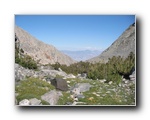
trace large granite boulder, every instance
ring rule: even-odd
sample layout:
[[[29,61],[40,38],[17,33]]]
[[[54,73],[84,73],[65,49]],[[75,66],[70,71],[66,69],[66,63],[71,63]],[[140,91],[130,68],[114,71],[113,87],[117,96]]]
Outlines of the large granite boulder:
[[[41,99],[46,101],[51,105],[56,105],[58,101],[60,96],[62,96],[62,94],[59,90],[59,92],[55,90],[51,90],[50,92],[46,93],[45,94],[41,96]]]
[[[65,80],[61,78],[56,78],[52,80],[51,79],[51,84],[55,86],[55,88],[63,91],[67,91],[68,90],[68,86],[66,80]]]
[[[89,83],[78,83],[73,87],[76,88],[80,89],[80,92],[84,92],[89,91],[89,90],[91,86]]]
[[[89,83],[78,83],[70,89],[71,97],[74,101],[77,101],[78,98],[84,98],[85,96],[81,93],[84,92],[89,91],[91,86]]]

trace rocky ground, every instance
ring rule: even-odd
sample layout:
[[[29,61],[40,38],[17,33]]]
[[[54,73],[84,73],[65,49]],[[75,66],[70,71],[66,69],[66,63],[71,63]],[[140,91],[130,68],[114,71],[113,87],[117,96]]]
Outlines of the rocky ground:
[[[17,64],[15,64],[15,83],[16,81],[15,88],[15,104],[18,105],[24,106],[29,105],[37,106],[42,105],[54,105],[52,106],[61,105],[65,106],[72,105],[72,106],[79,105],[136,105],[135,86],[135,73],[134,73],[129,77],[132,79],[128,80],[122,78],[122,81],[118,84],[112,82],[112,81],[108,82],[105,79],[101,80],[94,80],[88,79],[87,80],[86,75],[81,75],[75,76],[71,74],[67,74],[63,71],[60,68],[59,71],[54,70],[50,67],[44,66],[39,67],[37,71],[26,69]]]

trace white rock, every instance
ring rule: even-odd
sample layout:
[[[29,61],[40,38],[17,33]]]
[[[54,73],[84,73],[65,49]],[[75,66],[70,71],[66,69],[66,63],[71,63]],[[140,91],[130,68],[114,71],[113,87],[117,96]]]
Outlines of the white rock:
[[[121,87],[121,83],[120,82],[118,86]]]
[[[25,105],[30,105],[30,101],[27,99],[25,99],[21,101],[20,100],[19,105],[20,105],[27,106]]]
[[[98,94],[96,94],[96,96],[101,96]]]
[[[105,81],[107,80],[103,79],[99,81],[102,83],[107,82]]]
[[[47,83],[51,84],[50,80],[49,82],[48,80]]]
[[[109,91],[105,92],[108,93],[112,93]]]
[[[113,82],[111,81],[107,84],[111,85]]]
[[[46,81],[45,77],[44,79],[41,80]]]
[[[40,105],[41,104],[41,100],[38,100],[37,98],[33,98],[28,101],[30,101],[30,105]]]
[[[127,79],[123,78],[122,81],[125,81]]]
[[[70,81],[67,81],[67,83],[70,83]]]
[[[74,95],[69,95],[71,96],[69,97],[73,99],[74,97]]]
[[[77,96],[76,98],[75,96],[74,101],[76,101],[77,103],[78,99]]]
[[[126,85],[128,82],[127,80],[123,82],[125,82]]]
[[[61,72],[62,72],[62,69],[60,68],[57,69]]]

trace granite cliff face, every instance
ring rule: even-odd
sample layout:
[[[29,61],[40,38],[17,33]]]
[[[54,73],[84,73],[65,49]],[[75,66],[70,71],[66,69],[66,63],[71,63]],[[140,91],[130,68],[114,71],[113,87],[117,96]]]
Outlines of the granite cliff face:
[[[130,27],[126,29],[118,39],[114,42],[113,42],[111,46],[109,47],[98,56],[88,60],[86,61],[94,63],[99,62],[107,62],[108,60],[108,58],[110,58],[114,56],[120,56],[124,58],[126,58],[129,54],[131,52],[135,53],[135,23],[133,23],[133,24],[129,26]]]
[[[20,42],[20,47],[24,52],[24,54],[26,54],[30,56],[36,61],[38,61],[38,63],[43,64],[53,64],[57,62],[61,64],[64,64],[69,65],[75,62],[75,61],[68,56],[64,54],[57,50],[54,46],[46,44],[41,41],[40,41],[31,35],[30,34],[19,27],[17,26],[15,26],[15,32]]]

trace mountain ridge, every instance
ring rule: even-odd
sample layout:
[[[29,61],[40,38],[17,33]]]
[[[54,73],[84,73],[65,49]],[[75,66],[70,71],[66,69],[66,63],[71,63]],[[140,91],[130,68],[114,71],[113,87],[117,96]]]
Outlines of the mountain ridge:
[[[113,57],[114,56],[120,56],[124,58],[125,58],[131,53],[129,52],[133,52],[135,55],[135,23],[134,23],[128,27],[118,38],[119,39],[117,39],[105,50],[98,56],[91,59],[87,60],[87,62],[95,63],[100,62],[108,62],[108,59]]]
[[[30,56],[36,61],[37,61],[41,64],[54,64],[58,62],[58,63],[63,64],[69,65],[75,63],[76,61],[71,58],[65,54],[64,54],[58,50],[52,45],[47,44],[41,41],[34,37],[29,33],[21,28],[17,26],[15,26],[15,32],[20,42],[20,47],[24,52],[24,54],[26,54]]]

